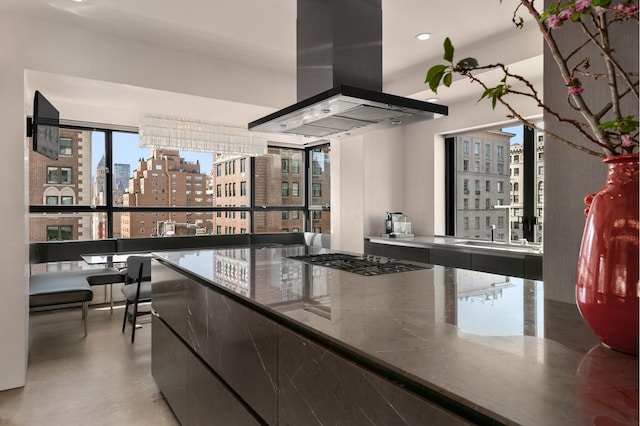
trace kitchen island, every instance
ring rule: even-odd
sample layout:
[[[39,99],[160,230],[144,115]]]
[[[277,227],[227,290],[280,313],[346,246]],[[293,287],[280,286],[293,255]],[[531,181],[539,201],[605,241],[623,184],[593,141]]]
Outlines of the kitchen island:
[[[214,418],[222,424],[554,424],[638,424],[638,358],[603,348],[581,322],[575,306],[544,300],[542,282],[435,265],[411,271],[365,275],[301,261],[296,256],[329,253],[326,249],[298,246],[281,246],[157,252],[153,268],[153,284],[152,373],[181,424],[193,424]]]

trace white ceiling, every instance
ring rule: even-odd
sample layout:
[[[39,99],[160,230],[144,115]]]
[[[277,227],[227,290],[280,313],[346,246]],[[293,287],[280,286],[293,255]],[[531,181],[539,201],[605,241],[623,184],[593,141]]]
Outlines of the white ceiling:
[[[261,68],[266,68],[290,75],[295,79],[295,59],[296,47],[295,34],[296,0],[184,0],[180,1],[160,0],[88,0],[84,3],[77,3],[70,0],[0,0],[0,13],[5,11],[101,32],[118,35]],[[429,65],[441,60],[443,38],[450,36],[458,49],[474,51],[474,46],[482,46],[499,38],[508,39],[505,33],[514,29],[511,20],[516,0],[448,0],[444,2],[421,0],[382,0],[383,16],[383,78],[386,89],[387,82],[396,81],[414,69],[425,72]],[[48,93],[65,91],[68,98],[74,91],[73,84],[80,84],[74,90],[86,97],[89,83],[60,77],[52,83],[46,73],[30,77],[41,87],[51,86]],[[127,87],[97,91],[93,96],[95,103],[105,96],[126,96]],[[432,39],[424,43],[413,38],[420,32],[431,32]],[[419,97],[415,89],[407,93],[393,93],[405,96]],[[144,104],[144,93],[138,90],[134,97]],[[158,93],[150,93],[149,102],[157,102]],[[541,75],[541,62],[535,64]],[[451,91],[450,102],[456,94]],[[442,102],[446,94],[439,94]]]

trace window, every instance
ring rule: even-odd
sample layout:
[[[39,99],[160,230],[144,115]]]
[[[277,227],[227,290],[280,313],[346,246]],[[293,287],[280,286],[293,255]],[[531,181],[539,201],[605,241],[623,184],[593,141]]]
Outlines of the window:
[[[489,229],[491,226],[491,219],[488,215],[486,218],[485,216],[485,227]]]
[[[485,209],[490,209],[491,207],[491,199],[489,198],[488,197],[485,201]]]
[[[519,203],[519,196],[517,195],[513,195],[513,203],[515,204]]]
[[[497,174],[502,175],[504,174],[504,165],[502,163],[498,163],[497,166]]]
[[[138,135],[134,133],[76,127],[72,129],[60,128],[60,146],[62,158],[58,161],[48,161],[36,156],[30,164],[41,164],[30,181],[29,196],[31,238],[35,241],[68,238],[93,239],[143,236],[158,236],[164,230],[160,225],[167,221],[176,222],[176,236],[187,232],[186,224],[196,225],[196,235],[215,234],[220,228],[220,233],[235,232],[242,228],[247,232],[276,232],[281,229],[282,211],[287,210],[290,220],[284,227],[308,230],[313,228],[330,229],[330,214],[323,214],[317,223],[305,222],[313,209],[328,210],[330,201],[330,148],[328,144],[305,149],[268,147],[269,154],[261,157],[230,158],[217,154],[184,153],[175,150],[151,151],[147,148],[138,149]],[[244,206],[241,212],[242,222],[230,223],[235,214],[230,205],[231,200],[225,197],[243,196]],[[241,169],[243,173],[250,172],[255,166],[257,170],[266,171],[266,182],[260,181],[255,189],[251,184],[253,177],[234,173]],[[156,205],[162,209],[147,212],[154,217],[145,221],[137,207],[142,205],[147,209]],[[284,159],[284,166],[295,179],[283,178],[278,170]],[[106,176],[113,176],[112,194],[106,194]],[[261,219],[262,206],[268,206],[269,220]],[[209,176],[213,177],[211,192],[205,192]],[[184,207],[197,206],[198,210],[191,212]],[[166,198],[167,187],[171,189],[170,200]],[[105,158],[114,158],[111,164],[106,163]]]
[[[465,217],[464,216],[463,221],[464,230],[468,230],[469,228],[469,217]]]
[[[287,211],[282,211],[282,220],[288,220],[289,218],[289,212]]]
[[[48,225],[46,228],[46,241],[55,241],[72,240],[73,238],[72,226],[64,225],[58,226],[54,226]]]
[[[486,180],[485,183],[485,190],[486,192],[490,192],[491,190],[491,182],[488,180]]]
[[[469,194],[469,181],[468,179],[464,179],[463,189],[464,193],[465,194]]]
[[[538,160],[543,160],[544,158],[544,154],[543,152],[539,152],[538,155]]]
[[[47,167],[47,183],[54,184],[72,184],[72,169],[69,167]]]
[[[464,198],[463,201],[463,207],[466,211],[469,207],[469,202],[468,198]]]
[[[499,216],[497,219],[498,225],[496,225],[500,228],[504,228],[504,216]]]
[[[486,157],[490,157],[491,155],[491,145],[489,144],[485,144],[485,155]]]
[[[476,198],[474,202],[474,205],[475,209],[479,209],[480,207],[480,199]]]
[[[475,192],[478,196],[480,193],[480,180],[476,179],[475,182]]]
[[[520,159],[519,155],[514,155],[513,160],[513,162],[517,163],[520,161],[519,157]]]
[[[503,193],[504,191],[504,182],[502,181],[498,181],[497,184],[497,192],[499,193]]]
[[[320,211],[313,211],[312,214],[312,219],[317,220],[321,219],[322,217],[322,212]]]
[[[469,141],[463,141],[463,152],[464,154],[468,154],[469,152]]]
[[[475,142],[474,145],[474,154],[475,156],[479,156],[480,154],[480,144],[479,142]]]
[[[72,146],[72,139],[69,137],[60,137],[59,140],[59,154],[62,155],[69,156],[73,155]]]
[[[498,146],[497,149],[497,157],[501,159],[504,158],[504,147],[502,146]]]
[[[474,220],[475,229],[480,229],[480,217],[475,217]]]
[[[539,175],[543,175],[544,173],[544,166],[538,166],[538,173]]]
[[[514,192],[518,192],[519,190],[519,183],[517,182],[516,181],[513,185],[513,190]]]
[[[282,173],[289,173],[290,159],[288,158],[282,158],[281,161],[281,167]]]
[[[487,174],[491,172],[491,163],[489,162],[485,162],[485,173],[487,173]]]
[[[469,160],[465,160],[467,159],[463,160],[463,171],[468,171],[469,169]]]
[[[514,176],[519,176],[520,174],[520,169],[517,167],[516,166],[513,170]]]
[[[477,173],[481,172],[480,171],[480,162],[478,161],[474,161],[474,169],[473,171]]]

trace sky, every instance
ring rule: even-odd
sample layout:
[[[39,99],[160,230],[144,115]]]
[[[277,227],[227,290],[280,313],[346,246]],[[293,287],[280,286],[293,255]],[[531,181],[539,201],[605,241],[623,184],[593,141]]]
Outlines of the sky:
[[[510,143],[511,145],[518,144],[522,144],[523,142],[523,126],[521,125],[516,125],[518,126],[508,127],[502,128],[502,131],[516,134],[516,136],[512,137]]]

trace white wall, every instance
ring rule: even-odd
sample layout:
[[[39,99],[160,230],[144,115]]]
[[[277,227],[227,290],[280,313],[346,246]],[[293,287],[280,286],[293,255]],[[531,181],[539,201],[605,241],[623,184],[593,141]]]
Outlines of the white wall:
[[[28,193],[25,127],[26,99],[33,98],[33,93],[25,93],[25,70],[33,70],[201,96],[273,107],[290,104],[295,100],[295,76],[279,75],[267,70],[260,70],[157,46],[53,24],[49,22],[29,20],[23,17],[3,14],[0,18],[0,128],[2,128],[3,166],[0,170],[0,192],[3,198],[3,207],[0,211],[0,221],[5,224],[3,231],[3,242],[0,246],[0,268],[3,272],[2,293],[0,300],[0,390],[25,385],[28,348],[28,266],[27,197]],[[61,119],[82,119],[66,113],[61,109]],[[109,116],[100,122],[110,123]]]

